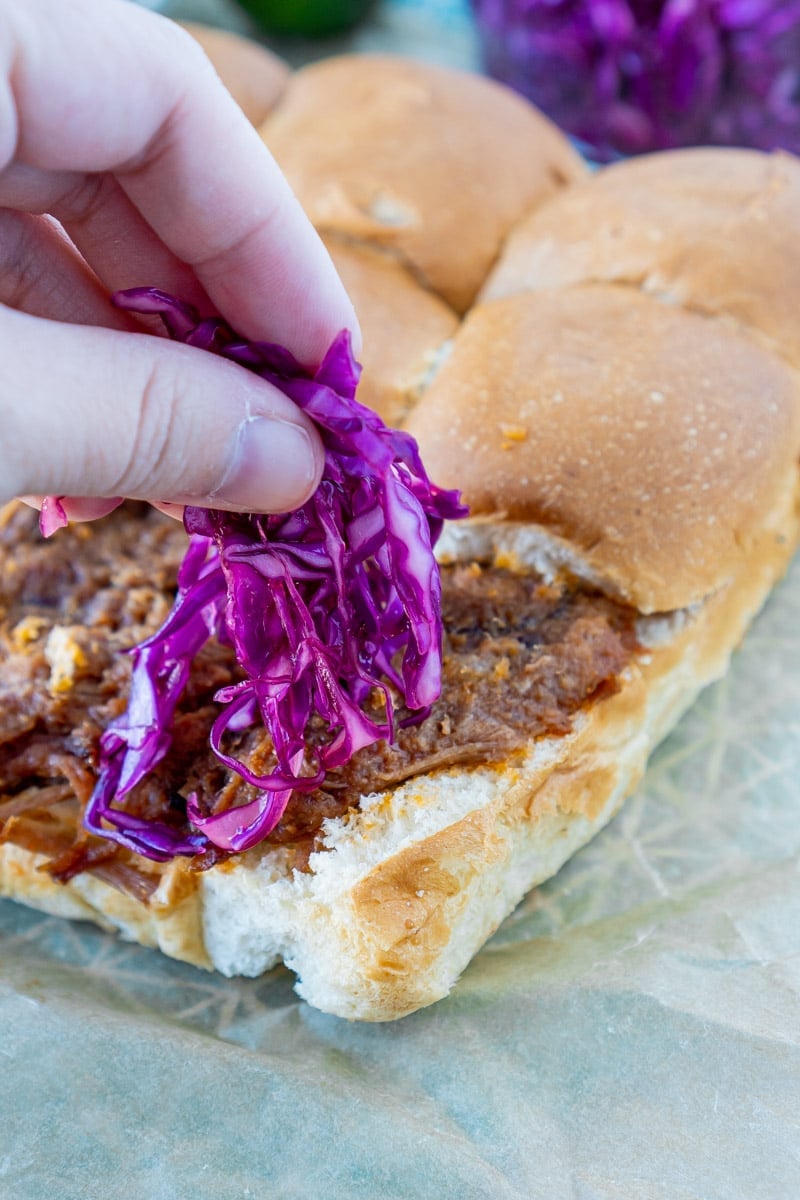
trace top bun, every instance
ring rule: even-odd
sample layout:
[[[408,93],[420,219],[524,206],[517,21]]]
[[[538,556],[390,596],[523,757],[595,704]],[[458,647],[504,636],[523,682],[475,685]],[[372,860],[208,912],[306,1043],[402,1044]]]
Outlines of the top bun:
[[[470,305],[489,271],[512,224],[564,184],[581,177],[587,169],[556,127],[519,96],[492,81],[472,74],[388,56],[360,56],[329,59],[307,67],[293,76],[282,102],[262,129],[263,136],[315,226],[325,234],[334,233],[381,247],[403,261],[423,283],[461,313]]]
[[[761,333],[794,363],[800,363],[800,260],[790,247],[800,245],[800,161],[789,155],[727,149],[696,149],[655,154],[611,165],[538,210],[513,231],[499,263],[483,290],[482,299],[494,299],[523,291],[578,283],[608,281],[634,284],[675,304],[729,317]]]
[[[800,386],[796,372],[770,351],[721,322],[658,302],[634,289],[601,285],[522,294],[476,307],[461,328],[452,352],[407,424],[418,440],[429,472],[441,487],[461,487],[473,517],[491,523],[525,522],[561,539],[584,573],[646,613],[690,606],[726,583],[763,542],[766,555],[786,555],[775,543],[778,520],[796,500],[797,459],[800,448]]]

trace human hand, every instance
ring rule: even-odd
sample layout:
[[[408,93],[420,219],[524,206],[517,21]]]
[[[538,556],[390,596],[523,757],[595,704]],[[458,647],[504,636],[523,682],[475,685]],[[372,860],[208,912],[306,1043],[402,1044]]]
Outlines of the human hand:
[[[230,362],[143,332],[140,323],[110,306],[109,294],[121,288],[150,284],[187,300],[206,314],[219,313],[246,338],[282,343],[307,365],[317,364],[340,328],[359,333],[352,307],[321,243],[273,160],[192,39],[176,25],[122,0],[27,0],[0,0],[0,336],[0,502],[20,494],[59,494],[71,518],[95,517],[115,506],[120,496],[257,511],[283,511],[301,505],[315,488],[322,468],[322,448],[313,426],[293,404],[268,384]]]

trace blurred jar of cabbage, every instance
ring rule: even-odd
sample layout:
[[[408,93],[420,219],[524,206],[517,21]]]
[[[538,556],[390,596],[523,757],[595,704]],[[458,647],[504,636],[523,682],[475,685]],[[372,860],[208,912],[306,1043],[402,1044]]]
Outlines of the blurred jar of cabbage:
[[[582,143],[591,156],[601,161],[654,149],[697,144],[743,145],[769,149],[783,147],[800,154],[800,0],[473,0],[487,72],[522,92]]]

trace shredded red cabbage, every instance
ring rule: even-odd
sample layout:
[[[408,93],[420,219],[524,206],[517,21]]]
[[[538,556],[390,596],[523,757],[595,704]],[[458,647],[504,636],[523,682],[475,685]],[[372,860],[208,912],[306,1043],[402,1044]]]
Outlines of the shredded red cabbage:
[[[601,161],[632,153],[695,144],[744,145],[767,149],[784,148],[800,154],[800,0],[472,0],[489,72],[522,92],[583,143],[589,154]]]
[[[44,498],[40,512],[39,523],[40,531],[44,537],[49,537],[59,529],[65,527],[68,523],[68,518],[62,502],[64,498],[63,496],[49,496]]]
[[[325,444],[326,466],[315,496],[294,513],[269,516],[187,508],[184,521],[191,540],[179,574],[177,600],[162,629],[133,651],[133,674],[128,710],[102,734],[99,779],[85,814],[86,828],[155,860],[197,855],[215,847],[234,852],[246,850],[265,838],[278,823],[293,789],[316,789],[328,771],[345,763],[357,750],[380,739],[392,740],[395,720],[391,690],[399,694],[410,722],[425,719],[441,685],[440,580],[432,550],[445,520],[466,515],[456,493],[437,489],[428,479],[412,437],[386,427],[378,416],[354,400],[359,374],[346,332],[339,335],[313,378],[281,347],[241,340],[221,319],[201,319],[190,306],[152,288],[118,293],[114,303],[131,311],[160,315],[171,337],[232,359],[277,386],[314,420]],[[259,791],[254,801],[216,814],[202,811],[197,796],[188,797],[184,828],[130,814],[117,806],[169,751],[174,711],[189,676],[192,659],[211,636],[233,645],[246,679],[216,693],[222,707],[211,734],[213,753]],[[225,733],[247,730],[260,719],[272,737],[276,766],[261,776],[224,749]],[[374,710],[376,690],[385,703]]]

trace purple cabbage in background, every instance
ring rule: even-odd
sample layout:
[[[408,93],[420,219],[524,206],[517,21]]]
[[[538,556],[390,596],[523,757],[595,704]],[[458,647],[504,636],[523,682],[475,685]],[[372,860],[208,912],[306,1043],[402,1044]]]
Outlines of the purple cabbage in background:
[[[423,720],[441,687],[440,579],[432,550],[445,520],[466,515],[455,492],[442,491],[429,482],[412,437],[390,428],[354,398],[360,369],[352,358],[348,335],[340,334],[313,378],[282,347],[243,341],[220,319],[201,320],[193,308],[152,288],[119,293],[114,302],[137,313],[159,313],[173,338],[223,355],[273,383],[310,416],[321,433],[327,457],[322,482],[313,497],[294,513],[264,516],[187,507],[184,521],[191,540],[179,574],[177,599],[162,629],[132,651],[134,662],[128,709],[102,735],[99,779],[84,816],[87,829],[156,860],[196,855],[215,847],[238,853],[262,841],[279,821],[293,789],[314,790],[329,770],[343,765],[358,749],[394,734],[392,689],[401,697],[410,721]],[[193,658],[212,636],[234,646],[245,679],[217,693],[221,707],[210,741],[218,758],[259,790],[253,801],[220,813],[203,811],[196,795],[188,797],[183,828],[123,811],[117,806],[169,751],[174,711],[188,679]],[[269,732],[275,751],[275,768],[260,776],[225,750],[225,733],[241,733],[261,721]]]
[[[472,0],[489,73],[520,91],[576,138],[599,161],[650,150],[702,144],[755,146],[766,150],[784,148],[800,154],[800,0]]]

